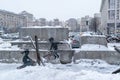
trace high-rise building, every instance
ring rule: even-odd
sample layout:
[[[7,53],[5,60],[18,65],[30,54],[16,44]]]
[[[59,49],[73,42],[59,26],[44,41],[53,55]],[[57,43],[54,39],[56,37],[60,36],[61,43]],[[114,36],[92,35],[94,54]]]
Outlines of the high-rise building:
[[[100,12],[101,12],[101,31],[105,33],[103,34],[116,34],[120,33],[120,0],[102,0]]]

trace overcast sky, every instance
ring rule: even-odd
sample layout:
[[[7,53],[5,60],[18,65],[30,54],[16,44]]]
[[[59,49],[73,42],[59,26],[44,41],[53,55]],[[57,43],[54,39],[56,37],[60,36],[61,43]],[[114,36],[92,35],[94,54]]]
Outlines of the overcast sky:
[[[10,11],[16,13],[18,13],[25,10],[26,11],[33,14],[36,18],[44,18],[49,19],[58,18],[62,20],[65,20],[71,18],[80,18],[86,16],[84,15],[88,15],[93,16],[94,13],[99,13],[100,10],[101,0],[0,0],[0,9]]]

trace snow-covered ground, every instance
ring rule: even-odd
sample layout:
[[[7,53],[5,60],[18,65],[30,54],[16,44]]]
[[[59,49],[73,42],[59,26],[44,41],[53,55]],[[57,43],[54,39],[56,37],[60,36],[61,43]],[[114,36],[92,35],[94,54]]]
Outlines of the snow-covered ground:
[[[48,63],[47,62],[45,67],[43,66],[36,66],[32,67],[30,66],[23,69],[16,69],[16,67],[22,65],[20,64],[5,64],[1,63],[0,66],[0,80],[120,80],[120,74],[111,74],[111,72],[118,68],[119,68],[119,66],[111,65],[108,64],[103,61],[97,60],[80,60],[79,59],[78,64],[74,64],[74,63],[64,65],[60,64],[53,64],[55,65]]]
[[[120,80],[120,74],[111,74],[112,72],[120,67],[119,65],[111,65],[106,63],[106,62],[99,60],[89,60],[84,59],[80,60],[77,60],[75,65],[75,63],[73,63],[64,65],[62,64],[54,64],[46,63],[46,66],[36,66],[32,67],[30,66],[23,69],[16,69],[17,67],[21,65],[22,64],[10,64],[0,63],[0,80]],[[80,49],[75,49],[76,51],[85,50],[95,50],[95,49],[99,51],[102,50],[114,50],[113,46],[115,45],[120,46],[120,44],[112,43],[113,44],[108,44],[108,48],[104,46],[100,45],[93,45],[87,44],[83,45]],[[2,41],[2,39],[0,39],[0,50],[7,50],[18,49],[20,48],[16,46],[12,46],[9,42]]]

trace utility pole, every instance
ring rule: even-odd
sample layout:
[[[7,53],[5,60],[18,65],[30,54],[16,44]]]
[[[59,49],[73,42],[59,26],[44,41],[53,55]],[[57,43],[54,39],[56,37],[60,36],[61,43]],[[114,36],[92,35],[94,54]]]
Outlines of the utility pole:
[[[116,33],[117,29],[117,0],[115,0],[115,21],[114,25],[115,23],[114,33],[116,36],[117,31]]]

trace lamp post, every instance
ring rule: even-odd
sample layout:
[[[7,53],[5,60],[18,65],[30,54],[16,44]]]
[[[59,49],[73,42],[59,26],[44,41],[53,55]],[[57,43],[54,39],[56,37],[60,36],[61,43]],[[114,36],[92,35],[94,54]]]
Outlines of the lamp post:
[[[115,23],[114,33],[116,36],[117,31],[116,33],[117,27],[117,0],[115,0],[115,21],[114,25]]]

